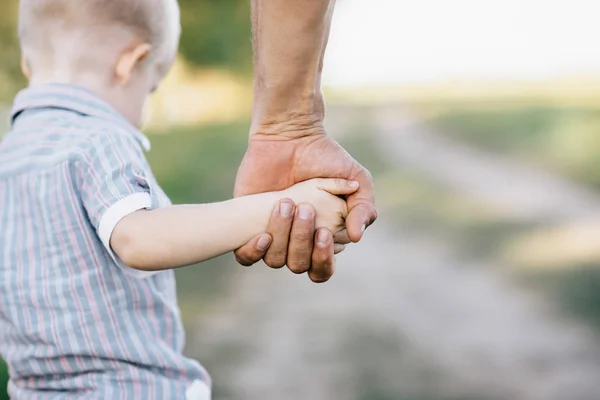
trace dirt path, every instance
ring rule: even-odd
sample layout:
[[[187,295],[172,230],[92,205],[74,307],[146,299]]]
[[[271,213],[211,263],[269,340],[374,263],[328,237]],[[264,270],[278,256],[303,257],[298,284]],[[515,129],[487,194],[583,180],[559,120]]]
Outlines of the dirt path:
[[[600,397],[600,348],[595,337],[584,327],[572,321],[566,321],[534,294],[519,289],[497,272],[499,268],[475,268],[453,258],[451,245],[431,239],[417,238],[382,221],[373,227],[360,245],[352,247],[338,259],[338,273],[330,283],[320,286],[292,277],[285,271],[271,271],[264,268],[240,272],[230,287],[228,299],[199,323],[194,337],[189,339],[193,354],[206,363],[216,379],[216,399],[257,399],[370,400],[431,399],[592,400]],[[423,169],[448,184],[515,212],[518,218],[581,218],[595,210],[600,203],[590,194],[548,175],[527,175],[512,164],[505,166],[463,147],[450,148],[437,142],[433,135],[424,136],[406,131],[406,120],[385,110],[379,116],[381,148],[400,165]]]
[[[399,166],[417,169],[428,174],[436,180],[461,193],[504,210],[509,217],[521,219],[555,221],[579,220],[592,218],[597,219],[600,215],[600,199],[597,194],[567,180],[537,168],[517,163],[512,159],[482,151],[435,133],[399,108],[400,107],[381,107],[371,115],[373,121],[380,151]]]

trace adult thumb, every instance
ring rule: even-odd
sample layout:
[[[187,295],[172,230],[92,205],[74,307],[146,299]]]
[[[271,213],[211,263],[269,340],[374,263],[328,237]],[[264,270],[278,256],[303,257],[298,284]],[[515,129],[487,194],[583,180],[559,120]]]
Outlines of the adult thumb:
[[[377,219],[377,212],[374,203],[366,201],[363,201],[356,204],[353,204],[346,219],[346,229],[350,240],[355,243],[360,241],[366,228],[372,224]]]

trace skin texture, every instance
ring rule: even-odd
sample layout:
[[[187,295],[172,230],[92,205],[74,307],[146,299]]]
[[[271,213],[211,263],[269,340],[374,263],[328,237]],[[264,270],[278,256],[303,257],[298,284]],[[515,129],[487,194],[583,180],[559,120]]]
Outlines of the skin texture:
[[[374,222],[377,216],[374,200],[372,179],[368,171],[357,162],[334,140],[326,134],[323,124],[325,109],[321,86],[321,73],[335,4],[335,0],[253,0],[252,18],[254,35],[255,69],[255,97],[249,146],[238,172],[235,189],[235,196],[283,189],[299,182],[318,177],[344,178],[359,181],[360,190],[347,198],[350,213],[346,221],[347,235],[336,237],[324,230],[315,231],[315,211],[309,205],[298,205],[292,213],[274,210],[266,233],[258,236],[236,252],[236,258],[242,265],[251,265],[262,258],[269,267],[279,268],[285,263],[293,273],[307,273],[313,282],[325,282],[333,275],[335,242],[342,246],[350,240],[357,242],[361,239],[365,228]]]

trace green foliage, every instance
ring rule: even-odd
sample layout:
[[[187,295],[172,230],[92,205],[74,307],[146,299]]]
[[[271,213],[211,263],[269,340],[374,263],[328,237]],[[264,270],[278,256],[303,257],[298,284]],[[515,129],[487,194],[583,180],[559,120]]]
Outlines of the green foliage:
[[[223,67],[240,72],[251,70],[252,53],[250,15],[250,0],[179,0],[182,10],[182,26],[183,30],[180,49],[186,59],[196,65],[216,67]]]
[[[580,264],[574,263],[561,266],[553,270],[538,272],[533,272],[527,277],[527,281],[535,287],[539,287],[549,292],[557,295],[558,305],[562,307],[567,314],[580,318],[588,323],[600,333],[600,266],[596,263],[588,263]]]
[[[152,149],[148,154],[148,158],[157,179],[165,191],[175,203],[198,202],[213,202],[231,198],[236,173],[247,146],[249,122],[245,121],[233,124],[221,124],[180,129],[166,133],[161,132],[151,133]]]
[[[17,0],[4,0],[0,6],[0,54],[2,54],[0,65],[0,100],[11,98],[17,90],[25,84],[25,80],[20,71],[20,51],[18,43],[17,28],[17,14],[18,4]]]
[[[6,364],[0,358],[0,400],[8,400],[7,388],[8,380],[8,370]]]

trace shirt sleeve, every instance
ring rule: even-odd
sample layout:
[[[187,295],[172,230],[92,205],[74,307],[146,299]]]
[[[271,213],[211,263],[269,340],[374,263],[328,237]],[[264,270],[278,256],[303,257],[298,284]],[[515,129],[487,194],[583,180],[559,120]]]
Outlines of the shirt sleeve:
[[[82,204],[92,225],[105,248],[119,268],[129,275],[140,278],[151,276],[156,273],[137,270],[126,265],[111,248],[110,241],[113,231],[121,219],[134,212],[144,209],[153,209],[158,207],[158,203],[154,188],[154,182],[147,163],[140,147],[134,138],[122,134],[108,133],[94,134],[89,151],[85,151],[85,159],[80,172],[83,176],[81,191]]]

